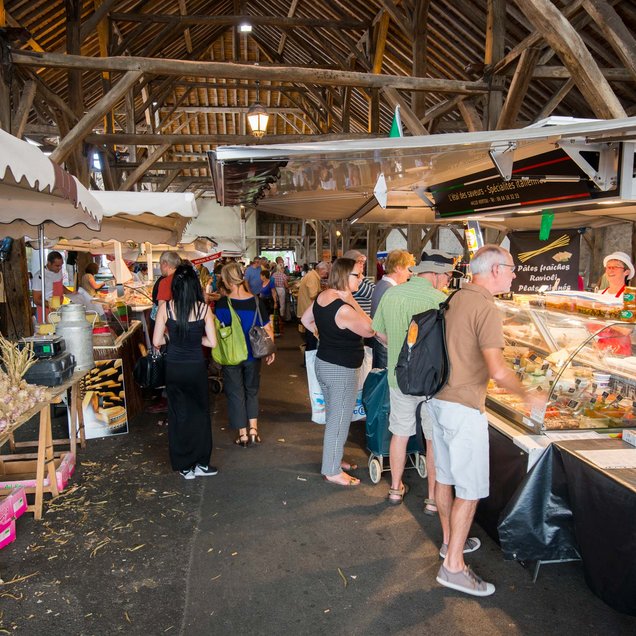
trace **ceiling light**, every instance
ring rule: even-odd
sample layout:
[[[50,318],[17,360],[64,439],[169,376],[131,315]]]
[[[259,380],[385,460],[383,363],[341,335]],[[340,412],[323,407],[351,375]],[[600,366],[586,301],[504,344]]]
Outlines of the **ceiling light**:
[[[239,25],[239,32],[244,33],[251,33],[252,31],[252,25],[247,23],[243,23]]]
[[[266,134],[269,115],[264,107],[260,104],[259,97],[259,80],[256,81],[257,91],[256,102],[251,105],[247,113],[247,119],[253,136],[260,138]]]

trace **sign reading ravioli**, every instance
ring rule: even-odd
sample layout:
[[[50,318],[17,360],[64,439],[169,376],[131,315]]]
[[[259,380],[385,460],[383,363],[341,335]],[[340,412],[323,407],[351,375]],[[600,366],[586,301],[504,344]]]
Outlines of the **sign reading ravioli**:
[[[514,232],[509,235],[510,243],[510,250],[516,267],[515,271],[516,277],[513,281],[511,291],[518,293],[536,293],[543,285],[558,290],[578,290],[578,283],[580,248],[580,235],[578,230],[560,230],[553,231],[549,240],[545,241],[539,240],[538,232]]]

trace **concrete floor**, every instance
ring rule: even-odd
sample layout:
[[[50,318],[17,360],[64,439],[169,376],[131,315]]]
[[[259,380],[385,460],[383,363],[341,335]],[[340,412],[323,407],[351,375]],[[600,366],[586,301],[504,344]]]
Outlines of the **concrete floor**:
[[[48,508],[42,523],[26,515],[19,520],[17,541],[0,552],[0,633],[99,634],[367,634],[635,634],[636,618],[616,613],[588,590],[579,564],[545,565],[534,585],[528,571],[515,562],[504,561],[496,544],[476,525],[473,534],[482,539],[482,548],[467,559],[479,574],[497,585],[496,595],[481,600],[441,588],[435,581],[441,532],[437,520],[422,514],[426,483],[412,470],[406,474],[412,489],[402,506],[390,507],[384,503],[389,477],[375,487],[368,478],[363,424],[353,424],[345,457],[358,462],[362,486],[348,490],[325,484],[319,474],[323,427],[310,423],[298,335],[288,326],[275,366],[263,370],[260,425],[263,445],[244,449],[233,445],[234,434],[225,428],[224,398],[215,403],[213,463],[220,468],[219,476],[186,481],[169,471],[165,416],[145,415],[134,422],[128,435],[89,441],[69,488]]]

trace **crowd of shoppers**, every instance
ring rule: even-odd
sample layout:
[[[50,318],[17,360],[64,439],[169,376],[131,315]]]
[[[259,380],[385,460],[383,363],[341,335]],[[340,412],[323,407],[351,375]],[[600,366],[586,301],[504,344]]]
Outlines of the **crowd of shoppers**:
[[[361,481],[350,473],[358,468],[343,458],[358,387],[366,339],[374,344],[374,366],[387,369],[390,401],[389,429],[392,434],[389,451],[391,482],[386,501],[393,506],[402,503],[408,490],[403,478],[408,440],[415,433],[418,419],[425,437],[428,490],[423,513],[439,517],[444,538],[439,553],[443,561],[436,578],[441,585],[475,596],[488,596],[496,590],[467,567],[463,556],[480,548],[480,540],[468,535],[479,499],[489,496],[488,431],[484,400],[489,379],[494,379],[498,385],[521,396],[531,408],[541,399],[527,393],[503,357],[503,328],[493,295],[509,292],[515,269],[510,253],[501,247],[488,244],[476,252],[471,263],[472,282],[466,282],[450,301],[446,317],[447,345],[451,372],[446,386],[431,400],[404,394],[398,386],[395,373],[397,359],[413,315],[439,306],[447,297],[444,291],[455,273],[453,256],[436,249],[425,249],[418,262],[405,249],[388,253],[381,278],[375,285],[365,277],[366,256],[354,249],[332,263],[322,262],[304,272],[298,291],[298,311],[305,334],[306,351],[316,350],[315,372],[325,400],[326,417],[320,474],[327,483],[348,487],[357,486]],[[230,428],[236,431],[235,444],[245,447],[262,443],[258,423],[261,360],[253,356],[248,332],[253,324],[259,324],[274,338],[269,315],[286,301],[289,285],[288,272],[282,262],[273,262],[271,268],[257,257],[245,270],[233,261],[207,278],[207,290],[215,295],[213,314],[202,292],[201,280],[191,265],[181,265],[168,253],[162,256],[164,278],[157,288],[158,313],[153,344],[160,347],[169,335],[167,384],[170,456],[172,467],[188,479],[217,473],[209,463],[212,446],[206,367],[202,346],[216,346],[214,315],[222,325],[232,324],[232,308],[238,317],[248,350],[246,360],[222,368]],[[271,365],[276,354],[269,355],[264,361]]]

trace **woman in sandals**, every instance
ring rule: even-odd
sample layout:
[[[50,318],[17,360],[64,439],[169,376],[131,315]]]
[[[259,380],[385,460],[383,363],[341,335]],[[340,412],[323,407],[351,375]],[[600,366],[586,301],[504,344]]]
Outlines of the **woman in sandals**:
[[[371,327],[371,320],[354,299],[352,295],[358,288],[362,275],[362,265],[351,259],[339,258],[333,264],[328,281],[328,289],[322,292],[302,316],[302,322],[305,328],[320,337],[316,357],[316,374],[325,399],[326,416],[321,473],[325,481],[342,486],[356,486],[361,481],[344,471],[356,468],[343,461],[344,445],[347,439],[358,388],[358,371],[362,364],[364,356],[363,338],[373,337],[375,333]]]
[[[181,265],[175,269],[171,287],[172,299],[159,307],[153,335],[153,345],[158,348],[165,343],[165,331],[167,327],[170,340],[166,361],[166,388],[168,403],[168,436],[170,457],[173,470],[177,471],[186,479],[216,475],[218,470],[209,464],[212,447],[212,439],[207,372],[207,363],[201,346],[216,347],[216,334],[212,314],[205,302],[198,276],[191,265]]]
[[[230,303],[240,320],[240,324],[246,340],[248,352],[248,358],[237,365],[225,365],[222,369],[229,423],[230,428],[239,431],[235,442],[238,446],[247,447],[251,444],[261,444],[258,427],[258,396],[260,381],[261,360],[253,357],[248,333],[254,323],[255,316],[258,324],[263,326],[273,340],[274,336],[268,312],[262,300],[252,294],[244,278],[239,264],[233,262],[225,265],[221,271],[221,281],[228,292],[216,302],[215,315],[221,323],[227,325],[231,323]],[[269,365],[275,360],[275,353],[263,359]],[[257,302],[260,314],[260,322],[257,316]]]

